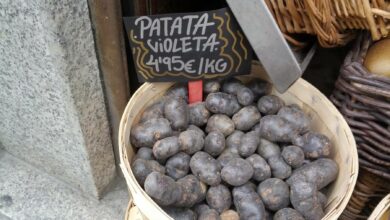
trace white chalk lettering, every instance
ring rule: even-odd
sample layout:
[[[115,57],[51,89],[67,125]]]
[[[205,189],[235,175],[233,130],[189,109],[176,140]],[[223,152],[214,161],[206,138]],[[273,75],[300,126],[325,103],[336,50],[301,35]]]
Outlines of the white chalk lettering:
[[[208,22],[209,15],[206,13],[204,13],[199,19],[195,25],[194,24],[194,29],[192,34],[195,35],[196,35],[199,29],[201,29],[201,35],[205,35],[206,29],[209,26],[211,26],[215,24],[214,22]]]
[[[209,52],[213,52],[215,47],[215,46],[219,45],[219,43],[216,38],[217,35],[214,33],[212,34],[211,34],[207,41],[203,46],[202,51],[206,51],[208,47],[210,48]]]
[[[135,25],[137,26],[139,22],[140,24],[140,37],[142,40],[144,36],[144,32],[148,29],[150,28],[152,20],[151,18],[145,16],[141,16],[143,17],[140,17],[135,20]],[[145,23],[146,22],[148,23]]]
[[[172,26],[171,27],[170,36],[173,36],[175,33],[176,30],[176,34],[181,34],[182,23],[182,19],[181,17],[177,17],[173,22]]]

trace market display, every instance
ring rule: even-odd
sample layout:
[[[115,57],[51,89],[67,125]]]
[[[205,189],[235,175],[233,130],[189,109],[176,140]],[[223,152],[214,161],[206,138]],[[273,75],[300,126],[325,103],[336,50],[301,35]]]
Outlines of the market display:
[[[187,90],[185,86],[177,85],[168,90],[162,98],[145,109],[142,114],[138,123],[132,126],[130,134],[131,143],[137,150],[131,167],[135,177],[146,193],[174,219],[292,219],[319,219],[323,217],[327,199],[323,191],[337,176],[339,167],[330,157],[332,153],[332,144],[328,137],[310,129],[310,119],[299,106],[292,103],[286,103],[277,96],[267,94],[271,86],[262,80],[253,80],[245,84],[236,79],[230,79],[223,82],[211,81],[204,83],[205,101],[188,104]]]

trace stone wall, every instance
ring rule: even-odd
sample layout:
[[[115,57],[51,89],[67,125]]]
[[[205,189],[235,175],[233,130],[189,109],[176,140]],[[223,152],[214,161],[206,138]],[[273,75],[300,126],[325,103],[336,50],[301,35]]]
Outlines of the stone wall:
[[[35,0],[1,0],[0,5],[0,140],[5,150],[14,155],[83,191],[97,197],[115,176],[115,165],[106,108],[91,27],[87,0],[71,0],[57,1]]]

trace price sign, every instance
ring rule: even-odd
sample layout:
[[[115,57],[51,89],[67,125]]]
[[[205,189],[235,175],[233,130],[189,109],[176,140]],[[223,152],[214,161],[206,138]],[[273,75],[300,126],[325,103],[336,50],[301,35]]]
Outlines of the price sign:
[[[231,12],[227,8],[217,10],[193,13],[168,14],[151,16],[129,17],[125,17],[124,20],[128,38],[130,43],[134,62],[138,76],[139,81],[143,82],[147,81],[152,82],[175,81],[187,81],[203,79],[224,78],[234,75],[243,74],[249,74],[250,68],[252,51],[244,35]]]

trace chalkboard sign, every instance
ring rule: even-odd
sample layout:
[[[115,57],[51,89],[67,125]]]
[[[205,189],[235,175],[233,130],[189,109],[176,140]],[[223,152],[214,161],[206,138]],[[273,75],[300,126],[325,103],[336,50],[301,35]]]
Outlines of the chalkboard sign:
[[[244,35],[231,12],[226,8],[217,10],[202,12],[173,14],[133,17],[125,17],[124,21],[133,56],[134,62],[138,76],[140,82],[186,81],[202,79],[225,78],[232,75],[245,74],[249,74],[252,53],[249,45]]]

